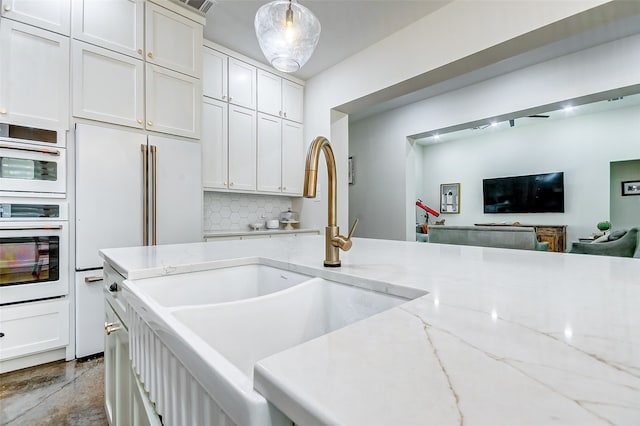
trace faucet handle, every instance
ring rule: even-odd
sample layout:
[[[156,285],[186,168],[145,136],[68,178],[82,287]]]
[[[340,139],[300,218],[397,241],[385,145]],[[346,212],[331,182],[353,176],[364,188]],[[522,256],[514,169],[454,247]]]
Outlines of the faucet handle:
[[[358,219],[357,218],[351,228],[347,237],[341,235],[337,235],[332,238],[333,245],[338,247],[344,251],[348,251],[352,247],[352,243],[351,238],[353,234],[358,223]]]
[[[351,239],[356,228],[359,222],[359,220],[360,219],[356,218],[351,228],[347,237],[348,240],[352,240]]]

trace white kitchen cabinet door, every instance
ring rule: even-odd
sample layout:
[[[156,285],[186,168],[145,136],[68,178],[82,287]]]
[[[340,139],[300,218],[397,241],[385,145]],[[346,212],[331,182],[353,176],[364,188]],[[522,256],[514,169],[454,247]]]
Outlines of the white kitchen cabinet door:
[[[282,79],[282,104],[283,118],[294,121],[299,123],[303,123],[303,86],[300,85],[285,79]]]
[[[282,150],[281,145],[282,136],[281,127],[281,119],[262,113],[258,113],[257,124],[257,190],[263,192],[271,192],[280,193],[282,189],[281,176],[281,154]]]
[[[153,179],[153,168],[155,163],[156,171],[156,210],[154,215],[153,206],[150,211],[152,216],[150,222],[153,227],[153,220],[155,216],[157,231],[156,244],[170,244],[198,242],[203,240],[202,219],[202,160],[200,143],[150,135],[148,139],[150,150],[150,179]],[[153,204],[153,188],[150,188],[150,198]],[[156,147],[154,154],[152,147]]]
[[[202,63],[203,61],[203,73],[202,77],[203,85],[203,96],[225,101],[227,100],[228,86],[228,56],[215,50],[203,46]]]
[[[252,110],[230,104],[229,111],[229,189],[234,190],[247,190],[254,191],[256,188],[256,113]]]
[[[228,101],[233,104],[252,109],[256,109],[256,68],[253,66],[233,58],[231,56],[228,60]]]
[[[204,189],[228,189],[228,104],[217,100],[204,98],[202,116],[202,133],[201,137],[203,164],[203,185]]]
[[[0,28],[0,119],[7,123],[49,129],[69,129],[69,41],[67,37],[3,18]]]
[[[258,70],[257,75],[257,111],[280,117],[282,117],[282,78],[271,73],[262,70]]]
[[[163,133],[200,139],[201,125],[202,93],[201,81],[193,77],[146,63],[146,129]]]
[[[203,41],[203,26],[187,18],[149,2],[145,2],[145,40],[146,60],[151,63],[198,78],[201,78],[201,57]]]
[[[73,116],[80,117],[143,129],[144,125],[144,64],[142,60],[138,59],[78,41],[74,39],[72,52],[73,80]]]
[[[64,35],[69,36],[70,32],[70,0],[2,0],[2,16],[8,18]]]
[[[143,244],[143,169],[141,145],[147,146],[147,138],[144,134],[116,129],[83,124],[77,124],[75,134],[76,166],[76,269],[102,268],[103,261],[98,254],[98,250],[104,248],[139,246]]]
[[[282,120],[282,192],[291,195],[302,195],[304,179],[305,156],[305,146],[303,136],[303,126],[298,123]]]
[[[72,34],[73,38],[80,40],[140,59],[144,58],[144,2],[140,1],[122,0],[73,0],[73,11]]]
[[[4,334],[0,343],[0,361],[2,361],[66,346],[69,344],[69,321],[70,315],[69,302],[66,298],[51,300],[0,306],[1,330]]]
[[[105,334],[104,355],[105,407],[106,415],[110,425],[131,425],[132,413],[132,404],[131,400],[133,375],[129,353],[128,331],[109,303],[105,301],[104,309],[105,313],[104,319],[105,327],[109,329],[109,334]]]

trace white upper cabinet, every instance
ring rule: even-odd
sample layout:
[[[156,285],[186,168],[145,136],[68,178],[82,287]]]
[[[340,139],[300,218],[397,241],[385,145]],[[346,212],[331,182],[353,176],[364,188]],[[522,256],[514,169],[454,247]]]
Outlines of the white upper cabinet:
[[[282,188],[281,177],[282,156],[281,131],[281,119],[265,114],[258,113],[257,128],[257,190],[264,192],[281,192]]]
[[[73,115],[75,116],[143,129],[145,116],[144,109],[144,65],[143,61],[75,40],[74,39],[72,52],[73,80]]]
[[[77,39],[137,58],[142,58],[144,54],[144,2],[140,1],[122,0],[73,0],[73,13],[72,34],[73,38]]]
[[[212,98],[224,101],[227,101],[228,89],[228,56],[215,50],[203,46],[202,62],[203,72],[202,78],[203,82],[203,95]]]
[[[257,107],[258,111],[262,112],[297,122],[302,122],[303,118],[303,86],[300,85],[263,70],[259,70],[257,76]]]
[[[228,101],[233,104],[252,109],[256,109],[256,67],[231,57],[228,58]]]
[[[229,190],[239,190],[256,191],[256,113],[252,110],[230,104],[229,109],[228,163],[229,173]]]
[[[18,21],[64,35],[69,36],[70,32],[70,0],[2,0],[2,7],[1,12],[3,17]]]
[[[259,70],[257,74],[257,86],[258,90],[257,99],[257,107],[258,111],[276,116],[282,117],[282,78],[279,77],[271,73],[261,70]]]
[[[282,192],[286,194],[302,196],[303,191],[305,159],[305,147],[303,135],[303,125],[286,120],[282,120]]]
[[[203,26],[185,17],[146,1],[145,9],[146,22],[145,29],[145,51],[147,62],[186,74],[197,78],[201,78],[201,56],[203,40]]]
[[[228,104],[214,99],[204,98],[202,114],[202,132],[201,137],[203,166],[203,187],[206,189],[228,189]]]
[[[299,123],[303,123],[303,86],[300,85],[285,79],[282,79],[282,102],[283,118],[294,121]]]
[[[146,129],[159,132],[200,139],[201,125],[202,89],[200,80],[190,76],[149,64],[146,64]]]
[[[3,122],[50,129],[69,129],[69,38],[58,34],[9,20],[3,18],[0,28],[0,118]]]

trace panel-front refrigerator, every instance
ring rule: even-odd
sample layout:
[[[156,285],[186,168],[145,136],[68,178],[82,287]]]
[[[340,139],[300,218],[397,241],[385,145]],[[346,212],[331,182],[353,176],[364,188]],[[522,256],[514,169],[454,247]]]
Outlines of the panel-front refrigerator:
[[[104,310],[102,292],[102,261],[97,250],[104,248],[195,242],[203,240],[202,223],[201,147],[198,141],[182,140],[87,124],[77,124],[75,129],[76,195],[75,228],[76,242],[75,264],[76,272],[76,354],[78,358],[102,352],[104,336],[103,325]]]

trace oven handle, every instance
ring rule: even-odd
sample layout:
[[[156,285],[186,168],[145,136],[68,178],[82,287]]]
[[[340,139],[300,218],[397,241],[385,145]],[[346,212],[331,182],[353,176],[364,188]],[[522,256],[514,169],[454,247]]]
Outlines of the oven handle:
[[[84,282],[88,284],[102,281],[105,279],[101,276],[88,276],[84,278]]]
[[[0,148],[5,149],[9,149],[23,151],[39,153],[51,155],[56,156],[60,156],[60,151],[54,150],[49,150],[42,148],[19,147],[10,146],[8,145],[0,144]]]
[[[18,226],[14,227],[8,226],[4,226],[0,227],[0,231],[11,231],[34,230],[60,230],[62,229],[62,225],[56,225],[52,226]]]

